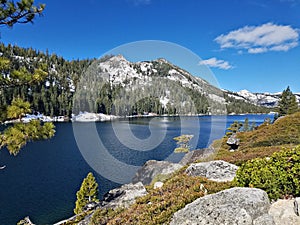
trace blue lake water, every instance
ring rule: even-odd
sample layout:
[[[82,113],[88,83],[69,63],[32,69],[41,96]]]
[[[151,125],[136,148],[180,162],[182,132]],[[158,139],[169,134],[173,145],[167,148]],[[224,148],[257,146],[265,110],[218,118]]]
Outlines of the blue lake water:
[[[52,224],[73,215],[74,203],[76,199],[76,192],[79,188],[84,177],[92,170],[99,184],[100,198],[109,190],[118,186],[122,183],[129,182],[137,168],[150,159],[178,162],[184,156],[180,154],[174,154],[173,151],[176,146],[173,137],[186,133],[195,135],[191,144],[194,149],[207,147],[213,140],[223,136],[226,128],[235,121],[243,121],[247,117],[251,122],[255,121],[257,125],[261,124],[267,116],[273,119],[273,115],[236,115],[232,116],[171,117],[137,118],[112,122],[86,123],[77,123],[74,128],[72,123],[56,123],[56,136],[50,140],[28,143],[16,157],[10,155],[5,148],[0,151],[0,166],[6,165],[6,169],[0,170],[0,225],[14,225],[21,219],[29,215],[32,221],[37,224]]]

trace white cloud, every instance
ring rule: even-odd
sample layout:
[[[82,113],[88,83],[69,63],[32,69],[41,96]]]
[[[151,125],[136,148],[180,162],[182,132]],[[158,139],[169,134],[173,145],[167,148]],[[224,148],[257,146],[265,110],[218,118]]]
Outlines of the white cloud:
[[[221,49],[232,48],[239,49],[243,49],[253,54],[257,53],[261,53],[271,51],[287,51],[297,46],[299,39],[299,30],[295,29],[290,26],[286,25],[278,25],[271,23],[267,23],[260,26],[246,26],[237,30],[232,31],[226,34],[223,34],[217,37],[215,40],[220,45]]]
[[[214,57],[212,58],[200,61],[199,64],[200,65],[205,65],[211,67],[213,67],[226,70],[231,69],[234,67],[228,62],[224,60],[220,60]]]
[[[269,49],[262,47],[264,48],[260,47],[256,47],[258,48],[250,48],[248,49],[248,53],[254,54],[267,52],[268,50]]]

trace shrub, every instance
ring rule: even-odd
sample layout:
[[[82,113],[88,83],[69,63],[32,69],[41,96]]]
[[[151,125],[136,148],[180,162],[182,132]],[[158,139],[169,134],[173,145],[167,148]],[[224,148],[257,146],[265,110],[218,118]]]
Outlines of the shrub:
[[[198,198],[203,196],[204,194],[203,190],[201,190],[201,183],[206,188],[209,194],[217,192],[231,187],[233,185],[229,182],[225,183],[219,183],[207,180],[207,179],[199,177],[192,177],[188,176],[181,171],[176,175],[165,182],[162,188],[149,190],[149,194],[137,199],[135,204],[118,215],[106,223],[109,225],[125,225],[129,224],[142,225],[147,225],[168,224],[173,214]]]
[[[282,198],[290,196],[300,196],[300,145],[295,148],[288,150],[284,149],[279,152],[273,153],[271,157],[263,159],[259,158],[251,160],[245,163],[238,169],[236,177],[234,181],[237,186],[251,187],[260,188],[264,190],[268,193],[270,199],[275,199]]]
[[[91,220],[89,224],[90,225],[106,225],[108,222],[109,221],[123,211],[123,209],[103,209],[99,208],[101,209],[97,209],[93,215],[92,214]]]

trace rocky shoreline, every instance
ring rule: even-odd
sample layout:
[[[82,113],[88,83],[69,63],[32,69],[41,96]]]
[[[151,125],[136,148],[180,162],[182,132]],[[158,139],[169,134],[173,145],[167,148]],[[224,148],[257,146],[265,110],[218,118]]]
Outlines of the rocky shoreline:
[[[265,191],[255,188],[243,188],[235,187],[213,194],[206,195],[197,199],[180,210],[173,215],[170,224],[173,225],[189,225],[194,224],[200,225],[208,224],[219,225],[223,224],[264,225],[293,225],[300,224],[300,198],[285,200],[279,200],[271,204]],[[108,208],[115,209],[120,207],[127,208],[134,203],[136,198],[149,194],[144,186],[152,184],[155,188],[161,188],[164,184],[164,180],[169,178],[173,174],[184,167],[185,173],[189,176],[200,176],[218,182],[232,181],[238,168],[236,165],[220,160],[196,163],[193,161],[203,159],[215,151],[211,148],[204,150],[196,150],[189,153],[178,163],[173,163],[162,161],[151,160],[146,162],[138,171],[130,184],[126,184],[110,191],[105,195],[103,201],[95,205],[92,205],[87,209],[92,212],[77,224],[80,225],[88,225],[95,210],[101,208],[103,209]],[[57,223],[54,225],[61,225],[77,220],[75,216]],[[204,193],[208,193],[204,186],[202,186]]]

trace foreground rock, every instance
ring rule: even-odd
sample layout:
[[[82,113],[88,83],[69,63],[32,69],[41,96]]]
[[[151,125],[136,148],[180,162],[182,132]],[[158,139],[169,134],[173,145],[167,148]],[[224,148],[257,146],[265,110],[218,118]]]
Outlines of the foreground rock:
[[[266,192],[255,188],[233,188],[215,194],[204,196],[189,204],[184,208],[175,213],[171,221],[170,225],[205,225],[209,224],[216,225],[226,225],[224,224],[233,225],[275,225],[275,224],[272,218],[268,213],[270,206],[269,200]]]
[[[183,167],[182,166],[182,165],[165,161],[162,161],[150,160],[145,163],[143,167],[138,170],[135,176],[132,180],[133,183],[142,182],[143,185],[150,185],[154,178],[158,175],[170,175],[177,170],[178,170]]]
[[[126,184],[118,188],[111,190],[106,194],[105,195],[103,200],[101,203],[101,207],[104,208],[126,208],[133,204],[135,201],[136,197],[141,197],[147,194],[148,193],[145,188],[141,182],[139,182],[135,184]]]
[[[295,209],[294,205],[296,201],[294,200],[278,200],[270,206],[269,214],[273,216],[274,220],[276,225],[300,225],[300,216],[297,215],[298,210],[295,210]]]
[[[231,181],[235,178],[236,172],[238,168],[237,166],[221,160],[217,160],[217,161],[204,162],[200,163],[196,163],[192,164],[186,169],[186,173],[191,176],[200,176],[205,177],[211,180],[219,182],[224,182]]]

